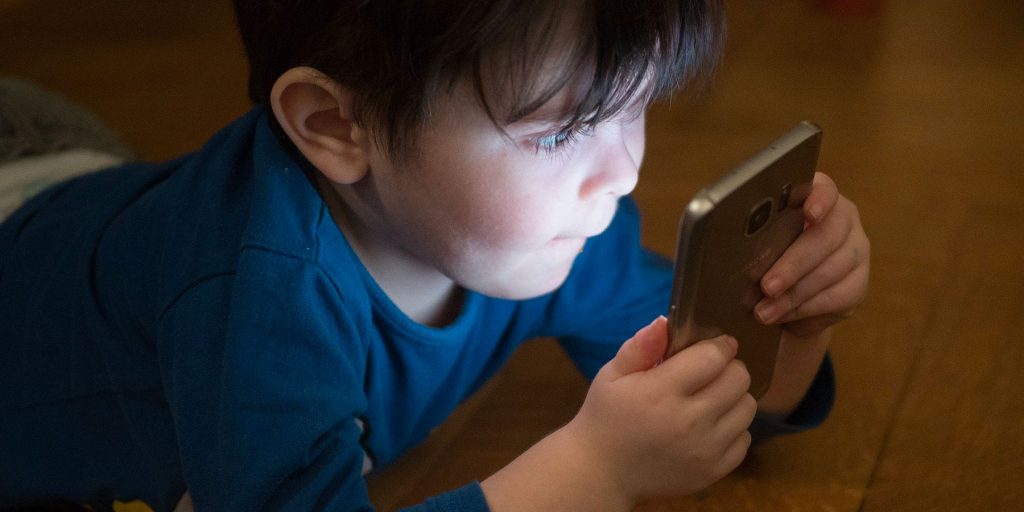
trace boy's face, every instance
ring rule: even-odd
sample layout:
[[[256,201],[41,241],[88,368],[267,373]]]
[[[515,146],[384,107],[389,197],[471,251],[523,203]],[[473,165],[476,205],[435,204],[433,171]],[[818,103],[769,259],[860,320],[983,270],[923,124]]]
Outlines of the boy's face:
[[[430,122],[420,133],[413,156],[396,163],[378,151],[370,151],[370,174],[351,190],[358,199],[355,212],[377,243],[388,245],[467,288],[496,297],[522,299],[548,293],[562,284],[587,238],[605,231],[615,214],[618,199],[634,189],[644,150],[644,117],[642,111],[628,109],[586,133],[570,135],[558,130],[558,112],[569,99],[569,86],[537,112],[521,122],[506,127],[507,138],[494,125],[467,85],[435,103]]]

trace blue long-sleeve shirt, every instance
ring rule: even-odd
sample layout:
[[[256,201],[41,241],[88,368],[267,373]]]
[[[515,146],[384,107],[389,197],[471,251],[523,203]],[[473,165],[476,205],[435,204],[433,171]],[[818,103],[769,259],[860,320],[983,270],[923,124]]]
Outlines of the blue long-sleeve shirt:
[[[221,131],[196,153],[163,164],[135,164],[74,179],[39,194],[0,226],[0,504],[18,504],[56,495],[80,502],[141,499],[158,511],[172,508],[187,487],[198,510],[370,510],[364,474],[391,462],[425,438],[461,402],[491,377],[525,339],[556,336],[581,371],[591,378],[627,338],[666,309],[672,276],[669,262],[640,247],[638,214],[633,202],[624,199],[610,229],[587,243],[564,285],[551,294],[525,301],[499,300],[468,291],[457,319],[443,328],[425,327],[404,316],[379,288],[335,225],[299,162],[276,139],[262,110],[257,108]],[[757,423],[762,436],[808,428],[826,417],[834,395],[830,366],[826,363],[807,398],[789,423]],[[478,483],[469,484],[416,506],[419,511],[484,511],[488,508]]]

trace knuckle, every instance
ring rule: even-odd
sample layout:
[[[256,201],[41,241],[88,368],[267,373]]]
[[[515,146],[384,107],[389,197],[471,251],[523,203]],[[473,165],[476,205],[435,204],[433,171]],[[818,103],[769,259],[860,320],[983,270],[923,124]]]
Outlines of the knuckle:
[[[800,305],[801,301],[797,293],[801,283],[797,283],[792,287],[784,292],[783,296],[785,299],[785,307],[791,311],[796,309]]]
[[[697,421],[693,416],[685,415],[679,418],[672,432],[672,436],[681,441],[688,439],[697,427]]]
[[[833,312],[841,311],[845,309],[844,301],[833,291],[829,289],[825,289],[819,296],[819,300],[824,311]]]
[[[746,393],[742,399],[742,405],[745,409],[749,422],[752,422],[755,416],[758,409],[758,405],[757,400],[752,394]]]
[[[859,220],[860,216],[859,207],[854,203],[847,198],[843,197],[843,202],[849,209],[852,217]]]
[[[735,470],[743,463],[752,444],[752,438],[749,431],[745,431],[736,439],[736,445],[738,448],[725,463],[722,467],[719,473],[719,478],[723,477]]]
[[[721,345],[716,338],[710,340],[706,340],[696,344],[687,349],[688,355],[696,362],[704,362],[715,357],[715,355],[721,353],[722,349],[720,347]]]
[[[736,373],[737,384],[744,389],[749,389],[751,382],[751,377],[748,369],[742,361],[738,360],[734,360],[731,364],[734,369],[734,373]]]
[[[833,250],[838,249],[844,243],[853,236],[857,229],[857,224],[856,217],[851,215],[846,222],[838,224],[833,234],[834,238],[830,240]]]
[[[779,260],[775,269],[772,273],[774,277],[780,279],[785,286],[794,281],[794,276],[798,274],[799,266],[799,258],[803,258],[803,255],[793,254],[788,254]]]
[[[753,442],[752,434],[748,431],[743,432],[741,439],[741,449],[739,460],[740,464],[745,459],[746,455],[751,447]]]
[[[801,319],[806,317],[807,303],[805,302],[793,308],[789,314],[786,319],[790,322]]]
[[[730,344],[730,337],[723,335],[713,339],[711,343],[706,344],[703,356],[709,363],[723,364],[733,358],[733,350]]]
[[[811,268],[819,256],[820,248],[812,246],[807,246],[800,251],[795,253],[792,259],[783,267],[787,270],[787,275],[790,279],[794,280],[803,273],[806,269]],[[815,240],[815,246],[822,241],[821,237]],[[831,243],[830,240],[825,243]]]
[[[851,309],[855,309],[859,307],[865,303],[868,297],[868,285],[866,279],[860,289],[856,299]]]

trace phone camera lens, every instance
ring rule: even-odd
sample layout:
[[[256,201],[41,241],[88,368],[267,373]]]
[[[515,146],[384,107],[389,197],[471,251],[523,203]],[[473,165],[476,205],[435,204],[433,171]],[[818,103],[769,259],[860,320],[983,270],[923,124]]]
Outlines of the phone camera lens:
[[[768,221],[771,215],[773,207],[773,202],[771,198],[766,199],[753,209],[748,217],[746,234],[748,236],[752,235],[761,229]]]
[[[788,207],[791,195],[792,189],[791,184],[786,184],[783,188],[780,195],[777,207],[778,207],[778,211],[782,211]]]

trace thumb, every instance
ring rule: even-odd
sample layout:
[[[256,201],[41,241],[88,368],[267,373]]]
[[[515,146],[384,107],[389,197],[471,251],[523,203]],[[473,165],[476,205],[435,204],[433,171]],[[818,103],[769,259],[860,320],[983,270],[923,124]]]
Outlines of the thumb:
[[[613,379],[633,373],[650,369],[657,365],[664,355],[667,345],[667,319],[663,316],[658,316],[652,323],[641,329],[630,339],[621,346],[617,354],[608,364],[608,369]]]

